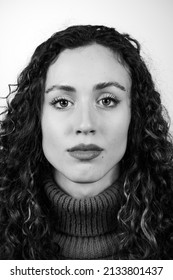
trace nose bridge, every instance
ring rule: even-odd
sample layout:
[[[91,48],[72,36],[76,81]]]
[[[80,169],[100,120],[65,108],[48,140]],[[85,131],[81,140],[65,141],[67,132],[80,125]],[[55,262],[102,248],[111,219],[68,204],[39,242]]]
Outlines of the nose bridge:
[[[79,104],[77,118],[77,123],[76,130],[82,132],[92,132],[96,130],[95,123],[95,117],[96,117],[94,113],[94,109],[90,101],[88,100],[84,100]]]

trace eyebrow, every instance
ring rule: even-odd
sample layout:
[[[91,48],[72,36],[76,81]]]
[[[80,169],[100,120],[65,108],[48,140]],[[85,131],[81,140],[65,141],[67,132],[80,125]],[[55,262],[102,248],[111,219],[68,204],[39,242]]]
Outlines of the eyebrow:
[[[74,87],[66,85],[54,85],[52,86],[45,91],[45,93],[48,93],[56,89],[61,90],[63,90],[69,92],[76,92],[76,89]]]
[[[109,82],[105,82],[96,84],[94,87],[95,90],[99,90],[104,89],[104,88],[113,86],[123,91],[126,91],[125,87],[120,84],[120,83],[113,81]]]
[[[96,84],[93,88],[94,90],[98,90],[105,89],[105,88],[113,86],[123,91],[126,91],[126,88],[119,83],[114,81],[109,81],[111,82],[104,82]],[[48,88],[45,92],[46,93],[48,93],[56,89],[65,91],[70,92],[76,92],[76,89],[74,87],[67,85],[61,85],[55,84],[57,85],[54,85]]]

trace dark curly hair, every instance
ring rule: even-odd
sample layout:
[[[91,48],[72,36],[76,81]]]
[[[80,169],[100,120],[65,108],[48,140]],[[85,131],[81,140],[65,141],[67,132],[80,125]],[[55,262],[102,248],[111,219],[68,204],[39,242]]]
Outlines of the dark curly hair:
[[[156,90],[151,76],[140,54],[140,46],[138,42],[127,34],[121,34],[113,28],[102,26],[72,26],[62,31],[56,33],[47,40],[37,47],[28,65],[21,73],[18,78],[17,87],[14,91],[14,97],[9,101],[9,94],[5,116],[1,122],[0,141],[0,259],[58,259],[58,248],[52,241],[52,225],[50,215],[50,211],[42,190],[44,170],[52,168],[44,156],[42,148],[41,113],[45,88],[46,73],[49,67],[64,49],[71,49],[96,43],[109,48],[117,54],[121,63],[128,66],[132,80],[131,97],[131,121],[128,134],[128,140],[126,152],[121,162],[121,174],[123,181],[124,200],[118,214],[118,225],[119,251],[116,258],[121,259],[173,259],[173,185],[172,181],[173,161],[173,146],[171,137],[169,133],[169,122],[166,111],[161,103],[160,95]]]

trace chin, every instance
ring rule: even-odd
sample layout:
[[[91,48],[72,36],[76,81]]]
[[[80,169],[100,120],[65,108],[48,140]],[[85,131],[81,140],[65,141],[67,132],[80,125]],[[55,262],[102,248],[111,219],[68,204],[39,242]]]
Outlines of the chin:
[[[91,175],[86,176],[86,173],[84,176],[80,175],[76,176],[78,175],[74,176],[75,175],[71,176],[71,181],[75,182],[76,183],[87,183],[85,184],[89,183],[93,183],[96,182],[101,179],[101,176]],[[70,177],[69,178],[70,180]]]
[[[86,183],[87,184],[96,182],[101,178],[90,178],[92,177],[87,178],[77,177],[78,178],[73,178],[72,181],[76,183]]]

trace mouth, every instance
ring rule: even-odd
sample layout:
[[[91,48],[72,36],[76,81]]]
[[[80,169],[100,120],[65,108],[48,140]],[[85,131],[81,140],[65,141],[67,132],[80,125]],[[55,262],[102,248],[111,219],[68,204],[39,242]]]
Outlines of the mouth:
[[[82,161],[91,160],[99,156],[103,150],[102,148],[96,145],[92,144],[87,145],[83,144],[81,144],[67,150],[72,157]]]

